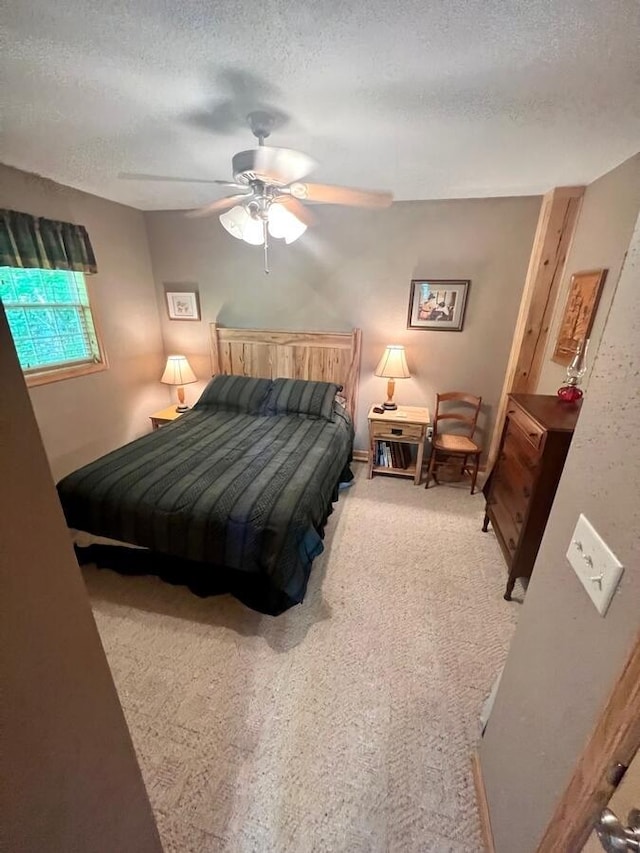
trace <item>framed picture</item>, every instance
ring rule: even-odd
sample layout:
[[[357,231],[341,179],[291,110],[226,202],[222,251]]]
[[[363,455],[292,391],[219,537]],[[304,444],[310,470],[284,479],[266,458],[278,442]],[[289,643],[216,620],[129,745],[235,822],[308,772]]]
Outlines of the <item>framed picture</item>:
[[[603,269],[580,272],[572,274],[568,295],[561,322],[552,360],[565,366],[569,364],[576,353],[579,343],[589,338],[598,303],[608,270]]]
[[[197,292],[177,292],[167,291],[166,295],[169,319],[176,320],[200,320],[200,312]]]
[[[419,279],[411,282],[407,328],[443,331],[462,331],[468,291],[470,286],[470,280],[443,280],[431,279],[427,280]]]

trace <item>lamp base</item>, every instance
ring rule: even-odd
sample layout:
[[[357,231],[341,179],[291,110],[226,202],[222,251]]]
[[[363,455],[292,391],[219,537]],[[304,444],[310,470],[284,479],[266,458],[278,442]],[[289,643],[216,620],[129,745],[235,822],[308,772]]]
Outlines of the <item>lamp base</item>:
[[[397,409],[397,404],[393,401],[393,397],[395,390],[395,379],[389,377],[387,387],[387,400],[383,404],[383,408],[386,410],[392,411]]]
[[[182,413],[188,411],[189,407],[185,401],[185,395],[183,386],[177,386],[177,391],[178,403],[176,407],[176,413]]]
[[[569,384],[558,389],[557,394],[562,401],[568,403],[575,403],[582,399],[583,395],[583,392],[577,385]]]

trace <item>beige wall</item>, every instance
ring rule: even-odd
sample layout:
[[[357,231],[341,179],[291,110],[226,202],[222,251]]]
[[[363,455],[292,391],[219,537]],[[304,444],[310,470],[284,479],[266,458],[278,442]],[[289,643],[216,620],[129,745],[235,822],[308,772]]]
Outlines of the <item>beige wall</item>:
[[[0,206],[42,216],[83,224],[88,230],[98,264],[98,275],[87,277],[110,366],[106,371],[82,377],[60,381],[31,389],[31,397],[53,474],[56,478],[149,430],[148,414],[169,403],[168,390],[158,382],[162,368],[163,348],[143,214],[137,211],[11,168],[0,166]]]
[[[637,306],[640,277],[640,223],[639,219],[603,333],[592,376],[499,689],[480,752],[497,853],[533,853],[591,729],[640,627],[640,493],[640,313]],[[619,587],[605,618],[598,614],[564,556],[580,512],[585,514],[626,567]]]
[[[70,853],[160,853],[160,842],[129,734],[92,616],[84,584],[76,562],[2,306],[0,304],[0,384],[4,397],[0,415],[0,467],[3,483],[2,510],[0,514],[0,582],[2,589],[2,617],[0,621],[0,680],[3,697],[0,707],[2,794],[0,798],[0,849],[17,853],[65,852]]]
[[[288,247],[279,242],[273,247],[270,276],[263,273],[261,249],[237,241],[223,230],[216,216],[195,221],[175,212],[147,213],[146,219],[167,349],[187,354],[202,380],[210,373],[207,323],[216,320],[227,326],[343,331],[358,326],[364,331],[357,446],[366,447],[366,413],[370,403],[383,400],[386,382],[371,375],[386,343],[405,343],[412,379],[397,382],[396,401],[417,405],[432,404],[436,391],[465,389],[484,396],[486,407],[482,423],[485,435],[500,391],[540,205],[539,197],[430,202],[399,202],[386,211],[363,211],[332,207],[313,207],[319,223],[298,242]],[[461,334],[406,330],[410,280],[423,276],[472,279],[464,330]],[[167,320],[162,284],[193,282],[199,285],[203,322],[195,323]],[[186,392],[193,400],[199,389],[195,385]]]
[[[538,386],[537,393],[552,394],[563,384],[566,368],[550,360],[555,346],[572,274],[582,270],[606,268],[608,273],[591,332],[588,356],[588,371],[583,381],[584,388],[588,386],[590,369],[596,354],[625,255],[640,208],[640,154],[637,154],[587,187],[554,313]]]

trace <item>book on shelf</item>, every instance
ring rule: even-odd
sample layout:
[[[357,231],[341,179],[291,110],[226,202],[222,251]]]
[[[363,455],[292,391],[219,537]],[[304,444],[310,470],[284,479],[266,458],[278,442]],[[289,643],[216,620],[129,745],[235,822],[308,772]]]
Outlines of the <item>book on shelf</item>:
[[[396,468],[404,471],[412,466],[412,455],[410,446],[406,443],[377,440],[376,445],[375,464],[379,467]]]
[[[397,468],[401,470],[405,470],[411,467],[411,449],[408,444],[398,441],[376,441],[376,464],[381,468]]]
[[[401,463],[401,468],[406,469],[410,466],[411,460],[411,455],[410,446],[403,443],[399,445],[400,451]]]
[[[398,460],[397,467],[403,469],[407,469],[406,454],[406,445],[402,443],[397,443],[397,452]]]

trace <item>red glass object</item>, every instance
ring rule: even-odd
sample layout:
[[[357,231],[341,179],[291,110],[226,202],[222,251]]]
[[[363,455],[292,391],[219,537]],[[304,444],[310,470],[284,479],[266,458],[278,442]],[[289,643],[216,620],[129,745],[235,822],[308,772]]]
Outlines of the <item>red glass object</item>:
[[[586,355],[589,343],[588,339],[578,343],[574,356],[567,368],[566,375],[566,384],[558,389],[557,394],[562,401],[569,403],[574,403],[580,400],[583,396],[583,391],[578,387],[587,369],[586,360]]]
[[[583,391],[576,385],[565,385],[558,389],[557,393],[560,399],[565,402],[569,402],[571,403],[576,402],[583,397]]]

